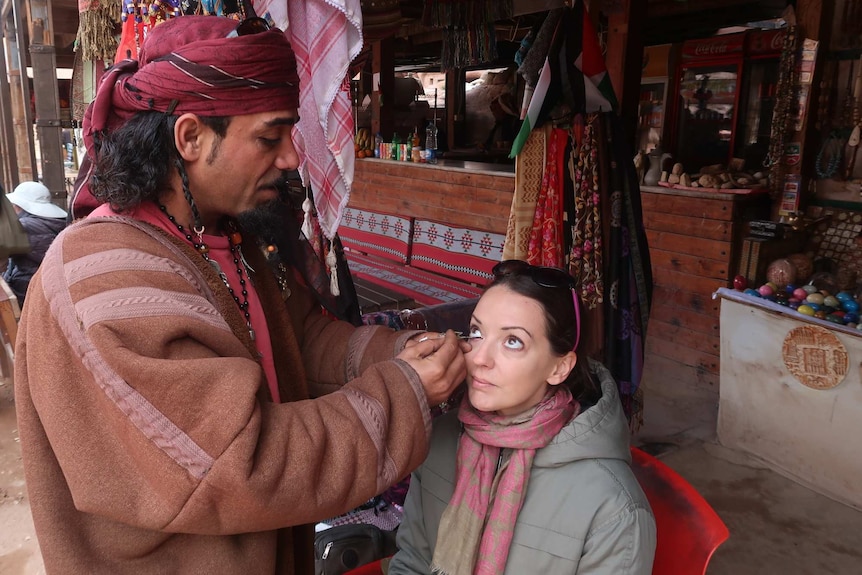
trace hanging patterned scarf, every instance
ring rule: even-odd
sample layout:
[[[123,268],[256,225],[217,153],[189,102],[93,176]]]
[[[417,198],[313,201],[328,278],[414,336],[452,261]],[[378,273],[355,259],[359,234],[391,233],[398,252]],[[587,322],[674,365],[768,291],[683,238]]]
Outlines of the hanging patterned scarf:
[[[569,262],[569,270],[579,287],[579,296],[585,307],[590,310],[603,303],[604,292],[601,199],[599,184],[598,153],[595,129],[596,114],[590,114],[584,124],[579,121],[573,127],[572,134],[575,141],[568,166],[574,188],[574,222],[572,226],[572,245]]]
[[[525,496],[533,460],[538,449],[546,446],[579,411],[579,405],[564,385],[554,387],[539,404],[527,412],[514,417],[505,417],[477,411],[466,401],[462,401],[458,416],[464,427],[459,443],[456,485],[452,498],[442,516],[431,566],[432,572],[447,575],[498,575],[504,572],[517,518]],[[510,460],[498,466],[502,449],[512,449]]]
[[[517,259],[526,261],[528,257],[528,248],[535,211],[546,162],[545,156],[547,136],[552,128],[549,123],[542,128],[531,131],[522,151],[515,157],[515,188],[507,228],[502,260]]]
[[[545,169],[534,216],[531,234],[528,247],[527,262],[533,265],[563,268],[562,230],[563,212],[563,195],[562,197],[564,158],[568,135],[565,130],[554,128],[549,136]]]

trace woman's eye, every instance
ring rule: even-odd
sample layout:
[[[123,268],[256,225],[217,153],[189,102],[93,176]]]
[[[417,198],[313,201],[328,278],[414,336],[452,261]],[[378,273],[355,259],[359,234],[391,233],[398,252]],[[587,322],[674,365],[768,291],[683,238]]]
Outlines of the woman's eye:
[[[523,348],[523,342],[518,338],[514,336],[510,336],[505,339],[504,344],[506,348],[515,350],[519,350]]]
[[[469,331],[468,332],[468,336],[471,338],[478,338],[482,337],[481,331],[476,327],[475,326],[471,326]]]

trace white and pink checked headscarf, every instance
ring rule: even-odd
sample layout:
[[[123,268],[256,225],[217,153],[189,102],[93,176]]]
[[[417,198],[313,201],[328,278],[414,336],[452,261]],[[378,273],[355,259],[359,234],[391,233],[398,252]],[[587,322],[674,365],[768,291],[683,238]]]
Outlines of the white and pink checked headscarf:
[[[348,73],[349,64],[361,51],[363,43],[360,0],[289,0],[287,7],[289,23],[286,33],[296,55],[298,72],[302,88],[300,96],[299,120],[295,142],[301,159],[300,172],[304,184],[312,188],[321,230],[329,239],[335,235],[344,209],[348,201],[354,175],[354,122],[351,109],[350,80]],[[266,11],[266,4],[278,3],[262,1],[254,7],[260,15]]]

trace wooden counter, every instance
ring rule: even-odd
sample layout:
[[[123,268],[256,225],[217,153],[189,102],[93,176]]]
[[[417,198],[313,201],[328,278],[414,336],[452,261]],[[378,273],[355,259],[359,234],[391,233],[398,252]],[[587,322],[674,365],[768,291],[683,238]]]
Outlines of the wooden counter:
[[[439,221],[450,225],[484,230],[505,234],[514,191],[514,166],[442,159],[439,164],[421,164],[366,158],[356,160],[354,179],[349,205],[353,207]]]
[[[720,444],[753,454],[775,471],[843,503],[862,510],[862,491],[858,482],[862,473],[862,461],[856,441],[862,428],[862,381],[859,366],[862,361],[862,332],[821,320],[807,317],[768,301],[747,297],[731,290],[721,290],[721,372],[720,404],[717,430]],[[828,337],[799,338],[792,332],[802,326],[814,326]],[[836,386],[823,388],[810,387],[804,373],[815,373]],[[794,342],[803,353],[785,352],[784,346],[789,337],[791,350]],[[841,376],[842,362],[838,359],[846,360],[846,374]],[[828,353],[836,361],[822,361]],[[802,371],[803,379],[793,374]],[[803,362],[793,360],[804,356]]]
[[[679,190],[660,187],[641,186],[644,224],[648,240],[652,267],[654,290],[646,344],[646,360],[658,378],[693,383],[717,393],[719,380],[720,341],[719,336],[719,304],[710,297],[717,288],[730,286],[738,268],[738,259],[746,221],[768,216],[769,199],[765,193],[748,194]]]

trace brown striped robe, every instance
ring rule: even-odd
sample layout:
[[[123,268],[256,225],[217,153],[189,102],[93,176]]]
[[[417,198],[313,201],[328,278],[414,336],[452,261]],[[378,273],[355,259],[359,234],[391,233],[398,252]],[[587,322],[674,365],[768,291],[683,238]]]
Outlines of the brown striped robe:
[[[242,315],[212,268],[186,244],[145,224],[122,218],[95,218],[73,225],[57,238],[32,282],[20,325],[15,366],[16,404],[27,486],[47,573],[312,574],[313,523],[355,507],[409,473],[425,458],[430,428],[428,407],[418,376],[404,361],[392,359],[412,332],[394,332],[376,325],[358,328],[323,317],[308,291],[294,281],[286,305],[258,250],[246,249],[269,326],[283,404],[272,403]],[[326,391],[335,391],[312,401],[307,397]]]

